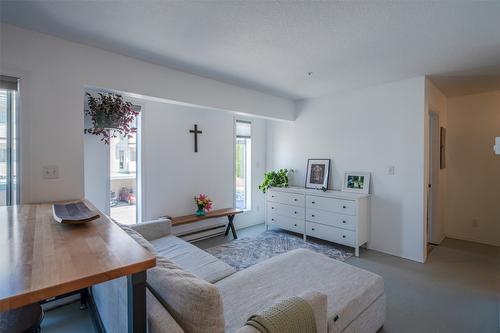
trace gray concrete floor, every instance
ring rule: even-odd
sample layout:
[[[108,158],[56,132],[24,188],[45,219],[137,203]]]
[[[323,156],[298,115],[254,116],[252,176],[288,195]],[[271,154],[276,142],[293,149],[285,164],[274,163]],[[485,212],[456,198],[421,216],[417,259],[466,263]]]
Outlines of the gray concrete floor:
[[[387,297],[387,318],[382,332],[426,333],[439,332],[500,333],[500,248],[486,245],[451,239],[446,239],[441,245],[433,248],[425,265],[371,250],[362,250],[360,257],[353,257],[345,261],[351,264],[378,274],[384,278]],[[42,332],[95,332],[88,310],[80,311],[77,303],[47,312]],[[232,237],[220,236],[193,243],[201,248],[207,248],[231,241]],[[256,235],[264,231],[264,225],[259,225],[238,230],[238,238]]]
[[[41,326],[41,333],[92,333],[96,332],[92,319],[91,313],[89,309],[84,310],[80,310],[80,302],[78,301],[45,312],[44,319]]]

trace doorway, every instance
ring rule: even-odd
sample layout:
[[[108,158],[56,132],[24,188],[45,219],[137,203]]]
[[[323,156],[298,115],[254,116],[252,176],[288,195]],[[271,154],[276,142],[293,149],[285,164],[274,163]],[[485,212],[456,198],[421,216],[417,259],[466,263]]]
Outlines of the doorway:
[[[430,111],[429,114],[429,154],[428,158],[429,164],[429,172],[428,195],[427,194],[428,201],[427,208],[428,206],[427,223],[427,239],[429,244],[433,245],[437,245],[442,241],[441,236],[439,222],[439,182],[440,160],[440,152],[441,136],[439,122],[439,115],[435,112]]]
[[[111,137],[109,148],[109,194],[110,216],[120,223],[129,225],[137,223],[139,214],[138,198],[139,194],[139,179],[138,177],[140,164],[139,150],[140,146],[139,142],[141,117],[139,114],[133,121],[131,126],[137,128],[137,132],[126,136]],[[140,111],[141,107],[134,105],[133,107]]]

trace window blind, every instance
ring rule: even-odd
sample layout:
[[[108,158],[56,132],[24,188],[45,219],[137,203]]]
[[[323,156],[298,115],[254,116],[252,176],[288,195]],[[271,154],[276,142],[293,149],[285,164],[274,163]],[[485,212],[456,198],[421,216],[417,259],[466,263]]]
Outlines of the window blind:
[[[10,90],[13,91],[17,91],[18,84],[18,80],[17,78],[8,76],[0,75],[0,89]]]
[[[251,138],[251,122],[243,121],[236,121],[236,137],[241,138]]]

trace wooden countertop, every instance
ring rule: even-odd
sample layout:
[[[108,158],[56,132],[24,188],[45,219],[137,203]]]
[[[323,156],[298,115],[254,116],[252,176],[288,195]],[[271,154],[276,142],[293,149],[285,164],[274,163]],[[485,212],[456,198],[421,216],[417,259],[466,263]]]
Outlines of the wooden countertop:
[[[0,311],[5,311],[123,276],[143,271],[155,266],[155,258],[102,213],[99,219],[80,225],[68,225],[57,223],[52,217],[52,203],[0,207]],[[93,209],[92,205],[86,202]]]

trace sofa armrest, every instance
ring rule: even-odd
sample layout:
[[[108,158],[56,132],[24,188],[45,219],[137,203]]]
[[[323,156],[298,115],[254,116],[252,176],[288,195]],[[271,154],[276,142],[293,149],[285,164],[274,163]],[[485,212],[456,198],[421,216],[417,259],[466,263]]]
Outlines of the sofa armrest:
[[[141,223],[139,224],[131,225],[130,227],[137,232],[142,235],[145,239],[149,241],[170,235],[171,233],[171,220],[164,218],[159,218],[161,219]]]
[[[310,290],[297,295],[309,303],[313,311],[315,317],[317,333],[327,333],[327,296],[317,291]],[[245,325],[236,331],[236,333],[259,333],[259,331],[251,326]]]

